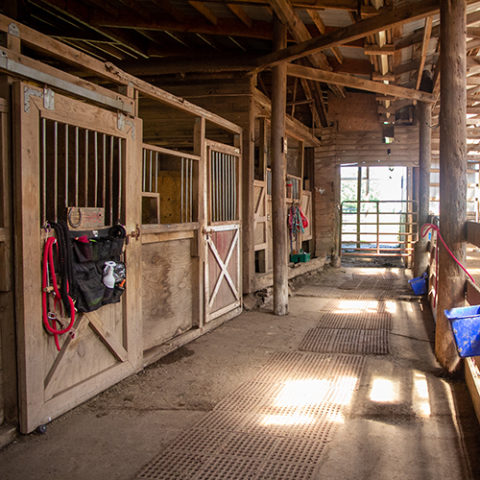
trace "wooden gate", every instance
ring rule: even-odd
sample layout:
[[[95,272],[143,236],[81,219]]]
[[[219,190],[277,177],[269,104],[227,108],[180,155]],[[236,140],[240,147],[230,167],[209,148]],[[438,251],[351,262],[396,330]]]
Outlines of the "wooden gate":
[[[16,268],[16,311],[18,352],[20,431],[29,432],[141,368],[141,309],[139,292],[140,284],[140,241],[133,237],[125,248],[124,258],[128,271],[126,289],[120,302],[104,306],[89,314],[77,314],[73,336],[62,335],[61,350],[57,352],[53,338],[42,329],[41,257],[46,236],[51,235],[42,228],[44,221],[63,218],[67,207],[100,208],[107,227],[120,220],[128,232],[135,231],[140,219],[140,201],[141,143],[138,139],[141,129],[140,121],[19,82],[15,86],[15,163],[18,167],[15,173],[15,244],[17,261]]]
[[[205,318],[207,322],[241,307],[242,292],[241,288],[241,265],[240,172],[240,153],[238,148],[207,141],[208,177],[208,224],[205,232],[206,236],[205,301]]]

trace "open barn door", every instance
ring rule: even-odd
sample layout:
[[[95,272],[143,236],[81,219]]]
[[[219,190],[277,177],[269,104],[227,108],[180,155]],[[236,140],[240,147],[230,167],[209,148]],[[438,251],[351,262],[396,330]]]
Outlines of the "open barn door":
[[[42,255],[46,239],[53,234],[44,229],[45,221],[69,220],[71,228],[80,227],[97,233],[119,222],[125,226],[127,232],[135,231],[140,219],[140,174],[141,142],[137,139],[141,128],[141,121],[19,82],[15,86],[15,166],[15,200],[16,300],[19,388],[20,430],[27,433],[141,368],[140,310],[140,241],[133,235],[120,255],[127,269],[126,289],[119,302],[108,304],[88,313],[77,312],[74,327],[75,335],[61,335],[57,352],[53,336],[47,334],[42,325]],[[68,208],[75,218],[66,214]],[[92,229],[92,221],[98,230]]]
[[[213,142],[207,140],[208,178],[208,225],[206,231],[206,279],[205,284],[206,318],[207,322],[228,313],[241,308],[242,291],[241,272],[241,232],[240,209],[240,153],[238,148]]]

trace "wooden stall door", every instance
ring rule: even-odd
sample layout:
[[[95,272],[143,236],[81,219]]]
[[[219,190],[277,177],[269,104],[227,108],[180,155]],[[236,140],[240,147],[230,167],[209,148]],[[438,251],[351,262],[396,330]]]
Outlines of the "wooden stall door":
[[[205,301],[205,318],[207,322],[237,309],[241,309],[242,290],[241,271],[241,259],[240,182],[240,151],[236,148],[207,140],[208,178],[208,225],[205,232],[206,236]]]
[[[126,290],[119,303],[111,304],[86,314],[77,313],[73,336],[63,335],[60,340],[61,351],[56,350],[53,337],[47,334],[42,327],[42,309],[41,258],[47,233],[41,228],[45,220],[54,221],[64,216],[66,207],[98,207],[103,209],[106,228],[120,220],[128,232],[135,231],[140,221],[140,195],[141,121],[18,82],[15,86],[14,97],[16,102],[14,123],[16,165],[15,184],[16,309],[19,385],[20,430],[25,434],[61,414],[141,368],[141,302],[138,293],[140,285],[140,240],[133,236],[125,247],[124,258],[127,269]]]

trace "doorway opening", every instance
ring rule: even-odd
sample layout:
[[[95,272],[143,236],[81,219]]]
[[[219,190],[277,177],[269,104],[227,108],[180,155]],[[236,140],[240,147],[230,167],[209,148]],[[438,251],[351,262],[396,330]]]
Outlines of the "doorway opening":
[[[413,199],[411,173],[407,167],[391,166],[373,167],[341,166],[341,209],[340,236],[341,254],[343,258],[352,257],[357,261],[361,259],[378,264],[378,262],[410,265],[413,251],[413,245],[418,236],[416,203]]]

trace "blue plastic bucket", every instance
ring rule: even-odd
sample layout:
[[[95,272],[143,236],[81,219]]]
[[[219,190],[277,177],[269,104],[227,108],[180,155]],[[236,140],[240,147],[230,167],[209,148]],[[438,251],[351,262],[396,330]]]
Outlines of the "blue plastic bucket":
[[[446,318],[450,321],[457,346],[458,353],[461,357],[480,356],[480,305],[475,306],[459,307],[444,311]]]
[[[413,290],[416,296],[417,295],[423,295],[427,293],[428,286],[427,285],[427,275],[426,273],[420,277],[417,277],[412,279],[408,281]]]

